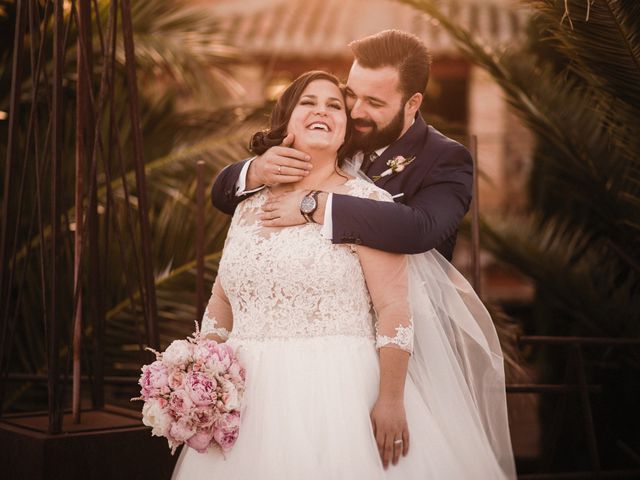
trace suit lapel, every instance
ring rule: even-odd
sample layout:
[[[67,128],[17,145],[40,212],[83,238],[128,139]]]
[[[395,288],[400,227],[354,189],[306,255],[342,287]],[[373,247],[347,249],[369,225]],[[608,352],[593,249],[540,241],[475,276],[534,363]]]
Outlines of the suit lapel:
[[[369,177],[379,175],[383,172],[388,169],[387,161],[397,156],[402,156],[406,158],[417,155],[421,152],[427,137],[427,126],[419,112],[413,124],[405,134],[389,146],[371,166],[367,173]],[[381,187],[389,180],[400,173],[396,173],[381,178],[375,182],[377,186]],[[407,167],[409,170],[411,165]]]

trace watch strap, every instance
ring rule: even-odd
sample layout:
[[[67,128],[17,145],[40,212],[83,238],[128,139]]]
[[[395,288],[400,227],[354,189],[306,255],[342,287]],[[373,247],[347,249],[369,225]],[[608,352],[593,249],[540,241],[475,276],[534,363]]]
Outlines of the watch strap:
[[[308,213],[304,212],[303,213],[301,209],[301,213],[307,222],[308,223],[317,223],[313,218],[313,216],[318,206],[318,196],[320,192],[320,191],[316,190],[312,190],[309,194],[304,197],[312,197],[314,200],[316,205],[314,209],[310,212]]]

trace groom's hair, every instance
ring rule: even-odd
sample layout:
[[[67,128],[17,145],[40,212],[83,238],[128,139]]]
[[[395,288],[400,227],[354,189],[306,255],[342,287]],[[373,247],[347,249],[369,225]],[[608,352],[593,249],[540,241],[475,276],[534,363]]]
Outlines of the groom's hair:
[[[352,41],[349,45],[358,64],[365,68],[376,69],[388,66],[398,69],[399,74],[400,88],[406,102],[414,93],[424,94],[429,80],[431,57],[426,46],[418,37],[410,33],[398,30],[385,30],[378,33],[358,40]]]

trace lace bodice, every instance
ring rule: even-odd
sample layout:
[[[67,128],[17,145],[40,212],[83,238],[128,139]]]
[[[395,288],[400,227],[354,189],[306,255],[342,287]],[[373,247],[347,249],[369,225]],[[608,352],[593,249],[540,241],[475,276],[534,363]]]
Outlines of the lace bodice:
[[[240,203],[234,215],[229,230],[218,272],[218,280],[231,308],[233,319],[232,328],[216,319],[212,302],[216,301],[213,295],[203,319],[202,331],[213,331],[225,338],[230,332],[234,338],[262,340],[272,338],[312,337],[330,335],[363,336],[377,340],[378,346],[394,346],[408,351],[412,350],[412,327],[410,322],[393,326],[382,332],[375,321],[375,314],[360,260],[355,248],[350,245],[335,245],[320,235],[320,225],[308,224],[285,228],[269,228],[260,226],[257,215],[269,194],[266,189]],[[350,195],[392,201],[388,193],[361,179],[351,179],[344,185]]]

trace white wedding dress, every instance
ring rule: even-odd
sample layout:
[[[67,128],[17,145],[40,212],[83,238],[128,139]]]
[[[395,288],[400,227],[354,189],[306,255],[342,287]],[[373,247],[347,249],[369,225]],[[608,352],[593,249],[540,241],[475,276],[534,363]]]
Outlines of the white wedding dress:
[[[412,350],[413,325],[396,325],[397,336],[381,335],[373,313],[371,301],[357,253],[348,245],[335,245],[320,236],[320,225],[309,224],[283,229],[261,228],[255,217],[268,194],[264,190],[241,203],[232,220],[217,276],[232,308],[233,325],[229,332],[207,313],[203,319],[202,330],[228,335],[227,343],[234,347],[247,373],[239,436],[232,450],[224,454],[214,447],[203,454],[184,446],[173,475],[174,480],[253,480],[498,479],[514,477],[512,453],[503,441],[497,453],[490,429],[498,430],[504,441],[504,425],[483,427],[483,400],[493,405],[493,399],[480,399],[477,392],[467,390],[465,379],[471,370],[463,365],[458,372],[448,371],[456,361],[430,358],[434,355],[460,357],[461,351],[451,353],[443,334],[422,323],[415,331],[427,329],[428,344],[420,343],[412,355],[405,388],[405,407],[410,435],[410,452],[385,471],[378,452],[369,415],[378,395],[379,367],[377,347],[390,343],[406,350]],[[351,179],[345,185],[351,195],[389,201],[391,195],[362,179]],[[488,360],[502,370],[502,357]],[[490,391],[503,403],[504,391]],[[506,409],[502,416],[497,423],[506,422]],[[429,317],[435,316],[432,304]]]

